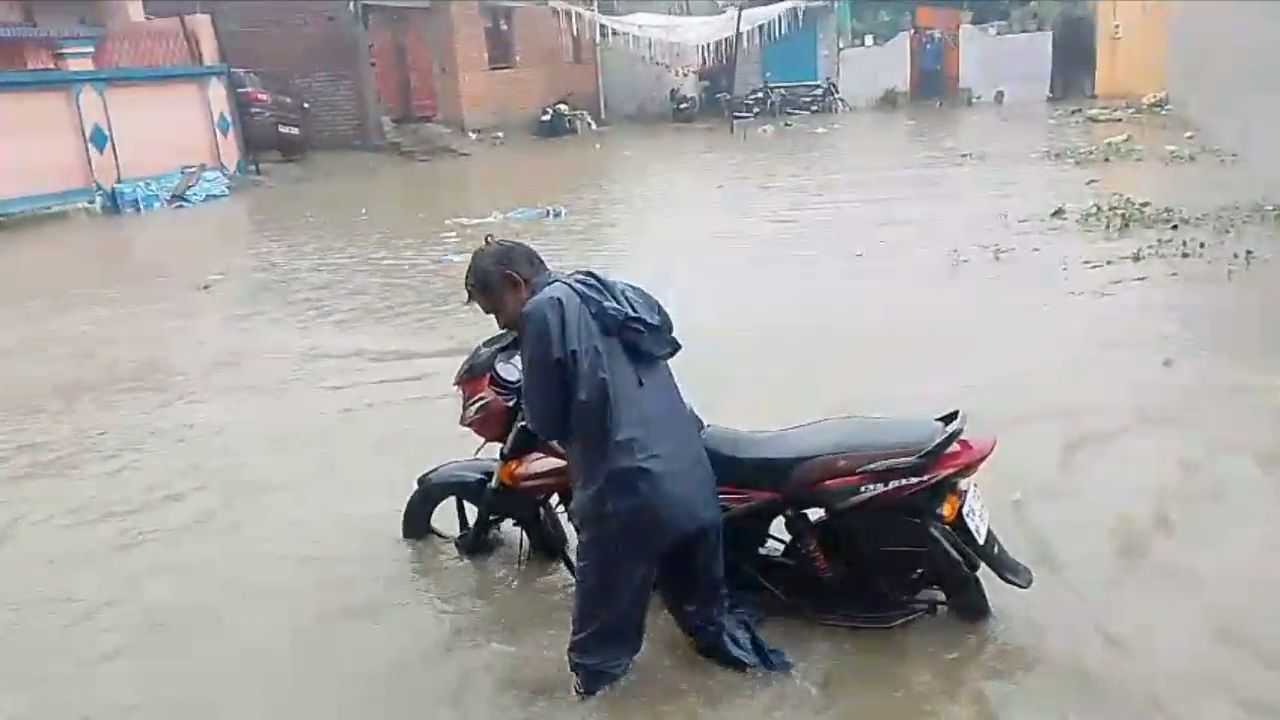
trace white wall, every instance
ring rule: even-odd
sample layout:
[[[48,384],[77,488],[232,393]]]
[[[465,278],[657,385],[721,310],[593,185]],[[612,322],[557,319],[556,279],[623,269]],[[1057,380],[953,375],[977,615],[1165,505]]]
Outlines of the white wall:
[[[1045,102],[1049,93],[1052,62],[1052,32],[1021,33],[996,36],[990,35],[985,28],[963,25],[960,29],[959,47],[960,51],[959,88],[969,88],[980,101],[990,101],[997,89],[1004,89],[1006,103]]]
[[[738,65],[735,77],[734,94],[743,95],[748,91],[763,84],[763,54],[760,46],[742,46],[739,51]]]
[[[696,74],[680,75],[673,71],[648,61],[638,54],[629,51],[624,47],[601,45],[601,68],[605,100],[605,115],[609,121],[657,119],[670,116],[669,91],[674,87],[687,94],[696,95],[698,88]]]
[[[892,88],[904,93],[910,90],[910,45],[908,33],[902,32],[887,43],[879,46],[847,48],[839,52],[839,69],[838,82],[842,97],[854,107],[872,106],[887,90]]]
[[[1280,196],[1280,143],[1276,139],[1276,122],[1280,115],[1280,74],[1276,70],[1276,28],[1280,28],[1280,3],[1237,0],[1185,0],[1170,4],[1168,90],[1176,113],[1186,116],[1200,126],[1204,141],[1238,152],[1247,163],[1239,169],[1268,197]]]
[[[818,18],[817,41],[819,79],[836,77],[839,71],[838,32],[836,12],[830,8],[818,7],[806,11],[806,17],[811,13],[816,13]]]

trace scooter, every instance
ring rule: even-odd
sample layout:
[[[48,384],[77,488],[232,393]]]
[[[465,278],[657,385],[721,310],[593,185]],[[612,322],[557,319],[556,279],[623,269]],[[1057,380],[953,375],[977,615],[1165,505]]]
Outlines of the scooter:
[[[724,530],[726,575],[731,591],[754,599],[765,611],[802,616],[824,624],[861,628],[893,628],[944,608],[963,621],[982,621],[992,613],[979,571],[985,566],[1007,584],[1026,590],[1034,576],[998,538],[974,476],[996,448],[995,438],[966,437],[964,414],[953,411],[931,418],[838,417],[775,431],[747,431],[712,425],[702,426],[702,440],[717,481]],[[532,555],[561,560],[571,574],[575,569],[560,511],[572,502],[571,468],[562,449],[536,439],[521,420],[522,369],[516,335],[505,331],[480,343],[465,360],[454,379],[463,406],[459,422],[485,441],[503,444],[498,458],[474,458],[448,462],[420,475],[402,514],[402,537],[414,541],[433,535],[452,540],[464,555],[483,554],[494,547],[502,525],[512,523],[529,541]],[[441,508],[457,518],[457,533],[442,529],[434,519]]]
[[[569,97],[565,96],[542,109],[537,122],[536,133],[539,137],[552,138],[581,133],[585,129],[595,130],[597,126],[594,120],[587,111],[573,108],[569,103]]]

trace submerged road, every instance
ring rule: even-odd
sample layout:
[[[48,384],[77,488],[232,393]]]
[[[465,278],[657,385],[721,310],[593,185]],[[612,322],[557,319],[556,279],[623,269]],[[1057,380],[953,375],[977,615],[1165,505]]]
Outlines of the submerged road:
[[[722,127],[619,128],[577,140],[515,144],[467,159],[420,164],[365,153],[318,155],[302,165],[273,166],[268,184],[201,207],[129,217],[58,220],[7,228],[0,235],[0,719],[388,718],[1259,718],[1280,716],[1280,483],[1280,266],[1275,225],[1241,227],[1230,235],[1204,226],[1117,237],[1080,228],[1074,208],[1115,191],[1198,209],[1255,199],[1247,162],[1061,164],[1038,156],[1048,144],[1100,140],[1118,129],[1073,123],[1042,106],[854,114],[730,137]],[[1001,445],[978,479],[1002,539],[1038,573],[1034,589],[1020,593],[985,575],[997,616],[979,628],[939,616],[897,631],[853,633],[777,619],[765,629],[799,664],[793,678],[759,679],[729,674],[698,658],[657,609],[633,679],[619,692],[584,705],[573,700],[564,657],[572,585],[558,568],[517,563],[514,547],[472,564],[441,543],[409,545],[398,539],[399,513],[415,476],[432,464],[473,452],[476,440],[456,425],[459,406],[449,381],[463,355],[493,326],[463,299],[465,257],[487,231],[532,240],[559,267],[592,266],[644,284],[668,305],[686,349],[674,365],[689,398],[708,421],[761,429],[841,413],[932,414],[963,406],[974,431],[997,433]],[[452,222],[522,205],[566,205],[563,220],[471,225]],[[1132,250],[1157,234],[1193,249],[1132,260]],[[1160,147],[1162,127],[1138,127],[1136,140]],[[1067,220],[1049,218],[1060,203],[1071,205]]]

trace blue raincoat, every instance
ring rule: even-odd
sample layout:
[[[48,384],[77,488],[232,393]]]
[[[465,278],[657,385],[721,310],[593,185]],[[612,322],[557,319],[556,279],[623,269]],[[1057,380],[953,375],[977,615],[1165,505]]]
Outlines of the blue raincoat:
[[[565,275],[550,273],[537,280],[522,313],[521,342],[525,420],[539,437],[564,443],[574,472],[574,498],[571,511],[579,532],[576,585],[569,661],[583,694],[593,694],[623,676],[641,647],[648,601],[655,584],[671,616],[703,655],[735,669],[785,670],[790,666],[784,655],[764,642],[745,618],[729,610],[724,578],[720,516],[714,477],[701,441],[701,422],[683,400],[667,363],[681,348],[665,309],[643,289],[586,271]]]

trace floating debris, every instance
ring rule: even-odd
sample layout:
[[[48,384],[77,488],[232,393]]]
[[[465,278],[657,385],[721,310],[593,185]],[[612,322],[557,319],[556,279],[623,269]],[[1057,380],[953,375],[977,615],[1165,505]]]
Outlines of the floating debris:
[[[1088,144],[1046,149],[1042,155],[1047,159],[1053,161],[1068,161],[1078,165],[1123,160],[1142,161],[1144,152],[1143,147],[1135,142],[1131,133],[1126,132],[1106,138],[1099,144]]]
[[[1076,220],[1083,227],[1117,232],[1136,227],[1147,228],[1169,228],[1174,225],[1187,224],[1192,219],[1185,211],[1169,206],[1157,206],[1149,200],[1141,199],[1122,193],[1114,193],[1104,200],[1091,202],[1077,213]]]
[[[198,285],[198,289],[202,291],[210,290],[213,286],[225,278],[225,275],[221,273],[212,273],[205,278],[205,280]]]
[[[1129,143],[1133,138],[1131,133],[1126,132],[1113,136],[1111,136],[1103,140],[1103,145],[1111,147],[1123,145]]]
[[[1196,160],[1198,156],[1198,152],[1192,148],[1173,145],[1165,145],[1164,150],[1166,154],[1166,162],[1177,163],[1191,162]]]
[[[1084,112],[1084,116],[1087,121],[1095,123],[1106,123],[1121,122],[1125,120],[1131,113],[1122,108],[1092,108]]]

